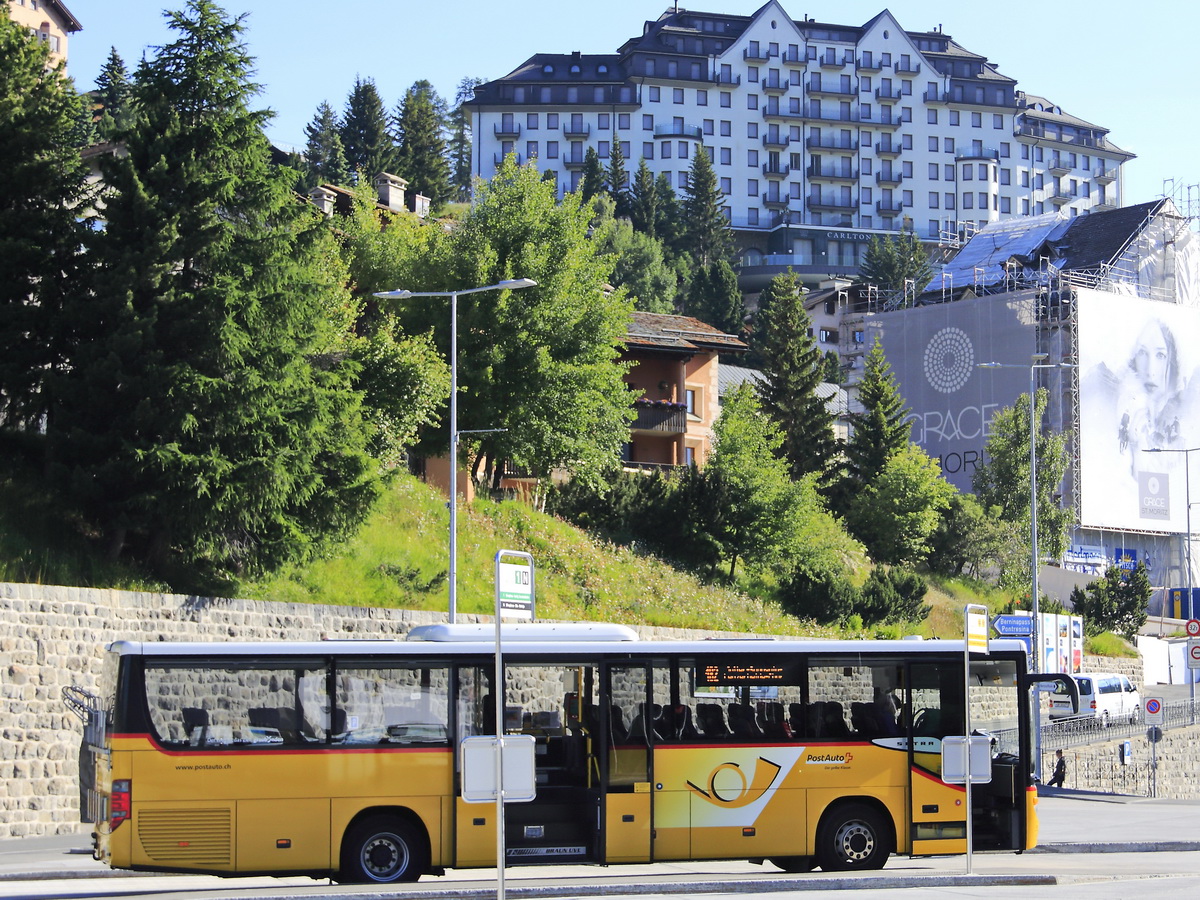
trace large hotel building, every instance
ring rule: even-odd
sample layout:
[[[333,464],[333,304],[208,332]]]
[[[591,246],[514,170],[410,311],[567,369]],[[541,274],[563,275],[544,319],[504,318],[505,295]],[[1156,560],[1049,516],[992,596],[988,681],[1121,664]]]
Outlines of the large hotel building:
[[[644,158],[654,174],[666,173],[677,190],[683,189],[697,147],[706,148],[727,201],[727,214],[737,236],[744,290],[756,290],[774,273],[791,266],[809,283],[854,274],[872,235],[910,230],[926,243],[957,243],[990,221],[1057,211],[1073,216],[1124,205],[1121,165],[1133,156],[1111,143],[1104,128],[1067,113],[1047,98],[1023,91],[984,56],[967,50],[940,29],[908,32],[886,9],[860,27],[794,19],[773,0],[748,17],[671,8],[611,54],[537,53],[506,76],[478,87],[472,100],[473,174],[487,179],[509,152],[551,174],[563,192],[578,187],[587,149],[593,146],[606,166],[612,146],[619,143],[630,174]]]

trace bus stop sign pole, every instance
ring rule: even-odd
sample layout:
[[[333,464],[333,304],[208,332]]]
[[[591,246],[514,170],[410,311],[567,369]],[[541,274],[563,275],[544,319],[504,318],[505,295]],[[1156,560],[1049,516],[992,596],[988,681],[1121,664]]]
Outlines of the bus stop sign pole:
[[[496,794],[497,900],[505,900],[505,867],[506,863],[504,766],[503,757],[506,692],[503,677],[502,650],[502,613],[507,612],[515,617],[532,620],[534,616],[534,562],[531,554],[519,551],[499,550],[494,557],[495,577],[495,664],[493,693],[495,697],[495,784]],[[525,560],[528,566],[518,566],[500,561],[511,556]]]

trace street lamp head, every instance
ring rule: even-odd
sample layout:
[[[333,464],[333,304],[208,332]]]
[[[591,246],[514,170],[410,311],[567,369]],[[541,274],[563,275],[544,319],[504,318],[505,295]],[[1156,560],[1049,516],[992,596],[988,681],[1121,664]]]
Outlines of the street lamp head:
[[[527,278],[519,278],[502,281],[494,286],[498,289],[504,289],[513,290],[537,286],[538,283],[535,280]]]
[[[398,290],[379,292],[374,292],[373,296],[380,299],[406,299],[413,295],[409,290]]]
[[[1031,355],[1031,362],[1037,363],[1044,362],[1048,357],[1048,353],[1041,352],[1043,353],[1035,353]]]

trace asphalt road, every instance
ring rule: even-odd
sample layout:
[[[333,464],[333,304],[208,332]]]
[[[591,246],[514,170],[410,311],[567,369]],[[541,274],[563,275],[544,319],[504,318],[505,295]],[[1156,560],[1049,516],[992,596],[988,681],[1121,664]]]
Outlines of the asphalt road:
[[[1200,896],[1200,802],[1147,799],[1049,790],[1039,803],[1042,833],[1039,850],[1024,854],[973,854],[971,875],[967,875],[965,857],[921,858],[893,857],[882,871],[850,876],[830,876],[820,872],[790,876],[767,864],[760,866],[740,861],[600,867],[523,867],[506,871],[506,896],[514,898],[553,897],[661,898],[695,895],[710,897],[818,897],[855,889],[873,892],[901,891],[904,897],[1088,898],[1094,900],[1154,895],[1157,900]],[[94,861],[86,851],[87,838],[72,835],[0,841],[0,898],[47,900],[54,898],[170,898],[309,900],[316,897],[361,898],[495,898],[498,880],[494,869],[452,870],[444,877],[424,877],[419,883],[372,891],[304,878],[223,879],[209,876],[170,876],[112,872]]]

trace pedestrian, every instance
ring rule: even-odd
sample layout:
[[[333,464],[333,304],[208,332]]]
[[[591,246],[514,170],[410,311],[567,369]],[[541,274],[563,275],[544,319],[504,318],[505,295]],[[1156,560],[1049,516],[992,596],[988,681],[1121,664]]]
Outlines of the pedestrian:
[[[1063,750],[1060,749],[1056,751],[1056,759],[1054,772],[1048,784],[1051,787],[1063,787],[1066,774],[1066,761],[1063,754]]]

